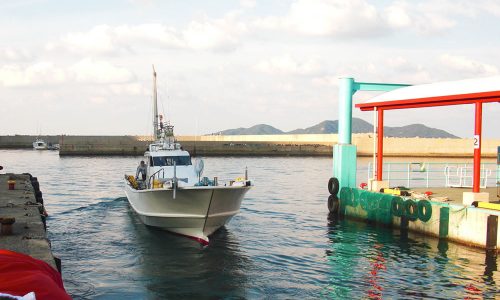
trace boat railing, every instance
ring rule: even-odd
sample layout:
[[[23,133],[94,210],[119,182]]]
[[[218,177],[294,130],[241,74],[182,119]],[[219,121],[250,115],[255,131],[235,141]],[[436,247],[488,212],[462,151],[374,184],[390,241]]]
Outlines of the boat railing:
[[[164,178],[165,174],[165,172],[164,168],[162,168],[160,169],[152,174],[153,175],[150,175],[147,183],[147,187],[148,189],[151,188],[152,184],[154,181],[155,180],[159,180],[159,178]]]
[[[428,162],[427,162],[388,162],[383,164],[383,179],[389,182],[389,186],[422,187],[436,187],[440,186],[451,187],[472,187],[473,167],[471,163]],[[494,186],[499,179],[500,174],[497,171],[496,163],[482,163],[480,174],[480,186],[483,188]],[[373,164],[368,162],[367,175],[367,179],[371,180],[373,172]]]

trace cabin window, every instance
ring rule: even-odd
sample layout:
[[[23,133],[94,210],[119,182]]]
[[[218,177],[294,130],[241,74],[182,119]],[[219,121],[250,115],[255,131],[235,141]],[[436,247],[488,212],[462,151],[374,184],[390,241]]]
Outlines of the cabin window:
[[[175,163],[178,166],[192,165],[190,156],[164,156],[162,157],[152,157],[152,165],[155,166],[173,166],[175,161]]]

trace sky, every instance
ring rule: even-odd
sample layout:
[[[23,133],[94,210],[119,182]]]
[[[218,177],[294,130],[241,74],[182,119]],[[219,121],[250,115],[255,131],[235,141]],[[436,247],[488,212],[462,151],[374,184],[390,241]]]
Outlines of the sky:
[[[286,131],[313,126],[321,121],[338,119],[338,78],[351,76],[357,81],[417,84],[500,75],[500,1],[492,0],[395,0],[282,0],[200,1],[110,0],[104,1],[0,0],[0,135],[28,134],[107,135],[143,135],[152,133],[152,64],[158,73],[159,108],[173,124],[177,135],[201,135],[232,128],[267,124]],[[474,106],[466,106],[387,111],[384,120],[386,126],[400,126],[418,123],[445,130],[460,137],[473,137]],[[483,106],[483,138],[500,138],[500,103],[490,103]],[[355,104],[368,100],[374,93],[358,92],[354,97]],[[372,114],[353,109],[353,116],[372,122]]]

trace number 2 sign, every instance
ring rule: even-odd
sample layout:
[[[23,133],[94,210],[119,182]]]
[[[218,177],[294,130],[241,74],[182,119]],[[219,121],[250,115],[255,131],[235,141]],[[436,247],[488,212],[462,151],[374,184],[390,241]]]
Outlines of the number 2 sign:
[[[480,147],[480,136],[478,135],[474,135],[474,149],[479,149]]]

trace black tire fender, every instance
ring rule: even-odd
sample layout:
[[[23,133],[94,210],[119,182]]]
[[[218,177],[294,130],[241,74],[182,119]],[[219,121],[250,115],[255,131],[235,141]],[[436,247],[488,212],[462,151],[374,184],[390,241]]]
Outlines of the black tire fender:
[[[335,195],[330,195],[328,198],[328,204],[327,202],[329,212],[332,213],[336,213],[339,211],[339,207],[340,203],[339,202],[339,198]]]
[[[333,195],[337,196],[340,188],[339,185],[339,180],[335,177],[331,177],[328,182],[328,190],[331,195]]]

